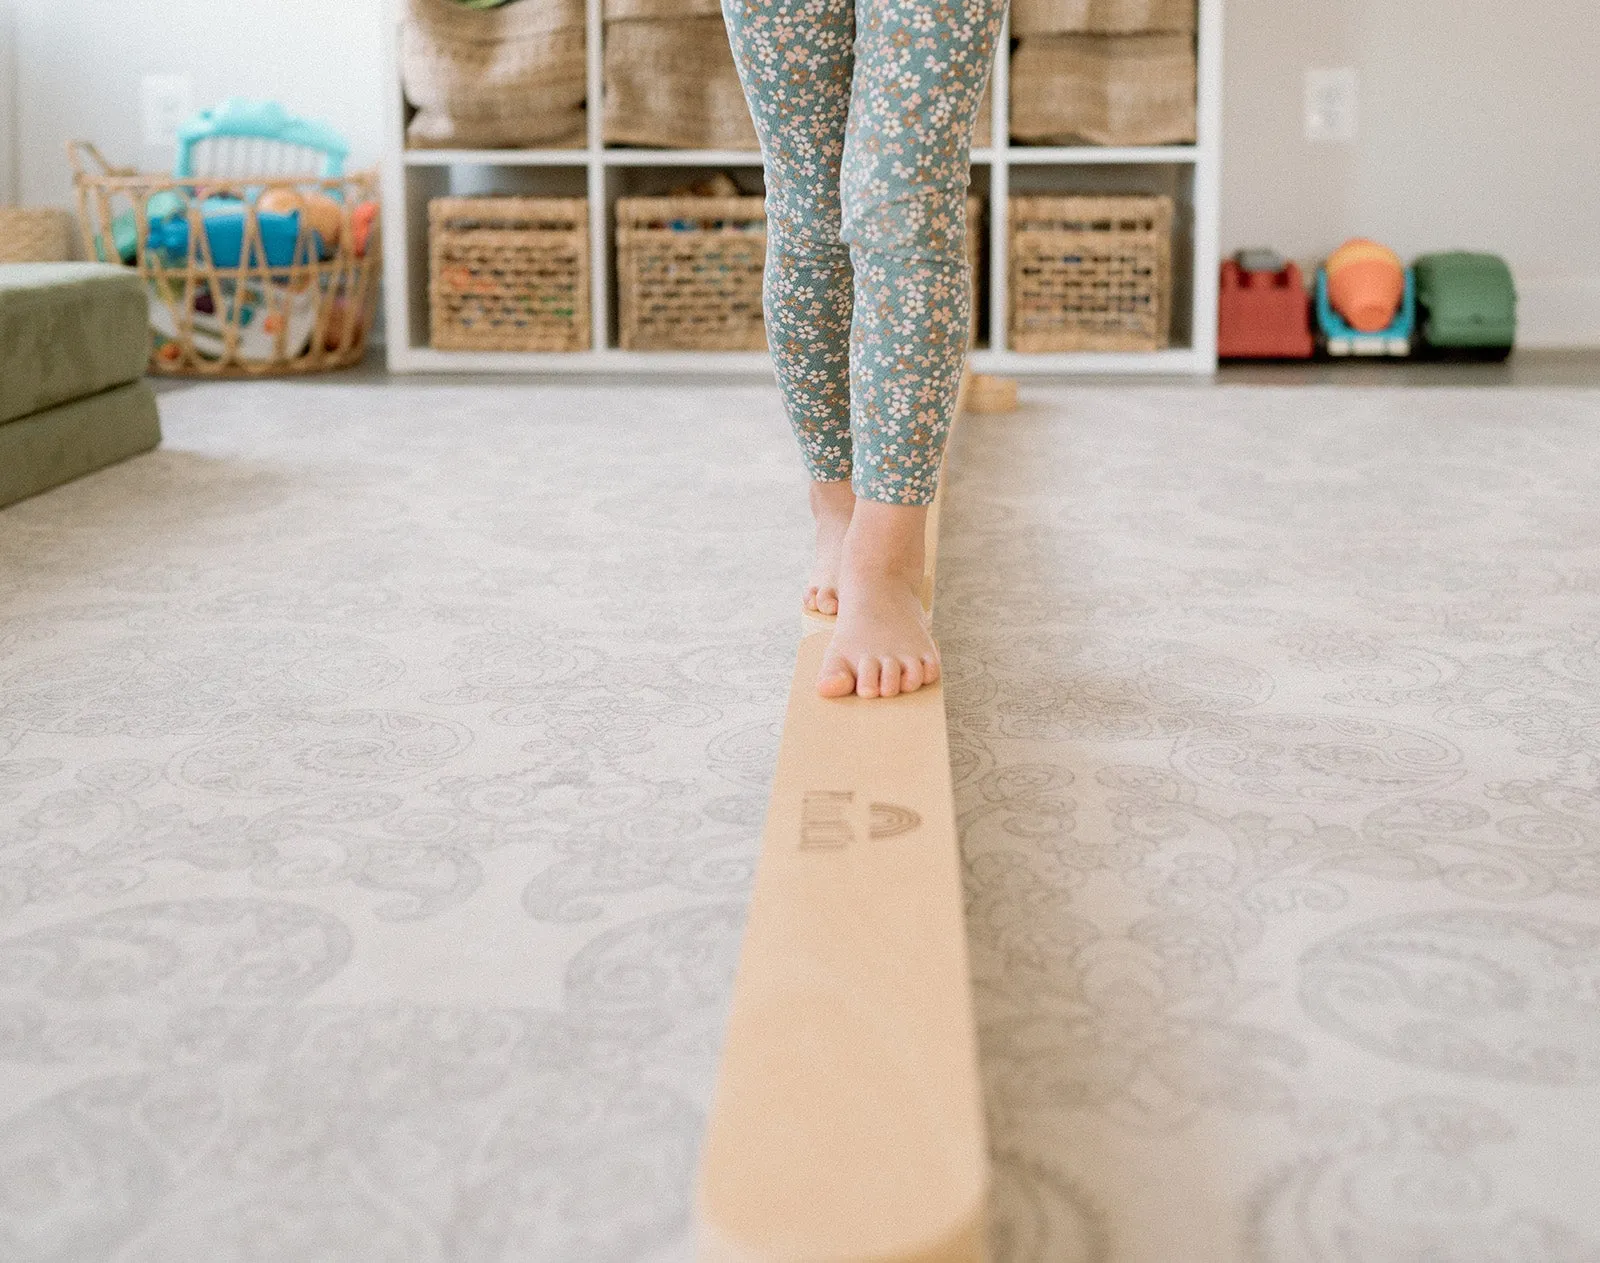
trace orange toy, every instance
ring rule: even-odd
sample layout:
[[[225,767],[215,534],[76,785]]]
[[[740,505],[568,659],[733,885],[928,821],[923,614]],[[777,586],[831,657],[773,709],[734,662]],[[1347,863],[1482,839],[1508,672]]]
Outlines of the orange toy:
[[[365,201],[356,205],[351,212],[351,220],[352,240],[356,254],[361,257],[366,254],[369,236],[376,221],[379,206],[373,201]]]
[[[257,199],[256,206],[258,212],[282,214],[290,214],[297,213],[303,209],[303,198],[295,189],[285,186],[277,186],[267,190]]]
[[[1351,239],[1331,255],[1326,264],[1329,300],[1333,308],[1359,333],[1377,333],[1389,327],[1401,305],[1405,289],[1405,268],[1399,257],[1384,245],[1365,239]]]
[[[321,239],[324,250],[330,254],[336,249],[341,235],[342,217],[342,207],[338,201],[324,193],[314,192],[305,196],[303,215],[308,225]]]

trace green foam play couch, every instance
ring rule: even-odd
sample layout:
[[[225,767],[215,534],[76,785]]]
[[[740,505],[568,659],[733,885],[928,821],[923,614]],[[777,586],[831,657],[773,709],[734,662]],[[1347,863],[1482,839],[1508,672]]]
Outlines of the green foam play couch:
[[[149,329],[145,289],[139,277],[127,269],[96,263],[0,264],[0,506],[5,506],[156,446],[161,438],[154,392],[142,378],[149,355]]]

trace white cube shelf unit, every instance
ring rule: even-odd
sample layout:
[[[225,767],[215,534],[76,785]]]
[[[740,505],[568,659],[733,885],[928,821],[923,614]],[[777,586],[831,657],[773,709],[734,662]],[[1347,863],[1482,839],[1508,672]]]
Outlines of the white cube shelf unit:
[[[396,372],[682,373],[771,371],[766,352],[632,351],[617,347],[613,211],[617,196],[663,192],[701,174],[727,170],[750,192],[760,189],[760,155],[754,152],[606,147],[603,141],[602,0],[587,0],[587,134],[584,148],[467,150],[407,149],[399,63],[399,0],[390,0],[386,23],[386,138],[383,165],[386,345],[389,368]],[[973,299],[980,307],[980,342],[969,358],[975,371],[1010,374],[1207,374],[1216,370],[1216,344],[1223,0],[1197,0],[1197,143],[1120,149],[1096,146],[1045,147],[1013,144],[1009,136],[1009,57],[995,59],[991,144],[973,149],[973,188],[985,199],[986,279]],[[1178,204],[1174,248],[1174,322],[1170,347],[1150,352],[1023,353],[1007,348],[1007,206],[1012,192],[1168,192]],[[587,197],[590,220],[592,349],[568,352],[455,351],[428,346],[427,203],[434,196],[493,192]],[[1008,29],[999,48],[1010,47]]]

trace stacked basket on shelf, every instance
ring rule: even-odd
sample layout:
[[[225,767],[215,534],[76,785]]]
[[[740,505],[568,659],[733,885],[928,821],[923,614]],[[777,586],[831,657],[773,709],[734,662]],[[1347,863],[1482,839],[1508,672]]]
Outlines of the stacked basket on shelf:
[[[719,0],[604,0],[604,128],[606,144],[694,149],[755,150],[757,141],[724,28]]]
[[[429,205],[429,295],[432,345],[443,350],[574,351],[590,348],[588,215],[586,199],[538,197],[435,198]]]
[[[1193,142],[1196,132],[1196,0],[1012,0],[1011,31],[1018,41],[1011,65],[1012,98],[1011,135],[1017,142],[1049,144],[1083,141],[1101,145],[1134,146]]]
[[[1168,345],[1171,321],[1173,200],[1165,196],[1051,196],[1014,197],[1010,203],[1011,260],[1009,277],[1011,346],[1021,352],[1155,351]]]
[[[766,224],[761,196],[624,197],[617,202],[619,345],[627,350],[760,350],[766,347],[762,307],[762,276],[765,258]],[[968,198],[967,250],[972,284],[976,286],[981,239],[982,200]],[[971,335],[977,337],[977,306],[974,302]]]
[[[406,127],[407,145],[416,148],[563,147],[584,145],[585,134],[586,61],[584,0],[527,0],[492,8],[468,7],[451,0],[407,0],[401,40],[401,62],[405,96],[415,110]]]

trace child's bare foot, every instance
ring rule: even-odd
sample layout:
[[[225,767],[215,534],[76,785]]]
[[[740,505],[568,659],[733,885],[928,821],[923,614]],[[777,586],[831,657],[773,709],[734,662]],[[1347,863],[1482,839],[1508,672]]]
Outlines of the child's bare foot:
[[[856,505],[850,479],[830,482],[811,482],[810,503],[816,525],[816,558],[804,599],[805,610],[833,616],[839,609],[839,581],[842,546]]]
[[[839,585],[839,617],[818,678],[818,692],[825,697],[891,697],[937,681],[941,665],[921,601],[925,508],[859,501],[844,540]]]

